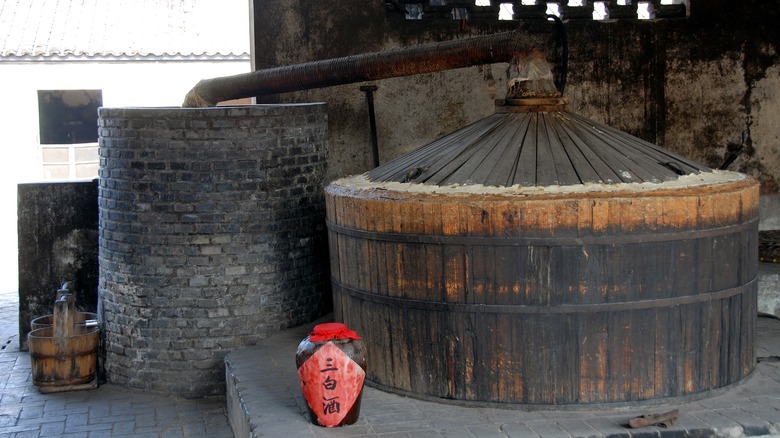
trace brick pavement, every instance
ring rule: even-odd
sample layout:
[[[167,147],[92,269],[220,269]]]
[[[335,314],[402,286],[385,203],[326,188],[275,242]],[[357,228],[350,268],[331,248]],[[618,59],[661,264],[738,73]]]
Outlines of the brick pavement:
[[[780,355],[780,320],[759,317],[757,356],[768,359],[759,363],[756,373],[744,382],[719,395],[676,405],[613,408],[605,410],[549,411],[465,407],[412,399],[366,387],[360,420],[352,426],[335,429],[317,427],[308,422],[294,367],[294,348],[309,329],[302,326],[265,341],[258,347],[237,351],[228,355],[228,397],[190,400],[154,395],[107,384],[94,390],[41,395],[31,383],[29,355],[18,350],[16,294],[0,293],[0,348],[0,408],[0,437],[233,437],[228,421],[228,413],[234,421],[238,436],[295,438],[300,437],[464,438],[617,437],[635,438],[780,436],[780,363],[771,359]],[[661,412],[674,407],[680,408],[681,418],[670,430],[651,427],[633,430],[623,426],[634,415]]]
[[[202,399],[182,399],[149,394],[109,384],[100,385],[96,390],[68,392],[42,395],[31,382],[29,354],[19,351],[18,334],[18,307],[16,293],[0,292],[0,396],[0,438],[70,437],[75,438],[120,437],[200,437],[217,438],[233,436],[226,416],[225,397],[217,397]]]

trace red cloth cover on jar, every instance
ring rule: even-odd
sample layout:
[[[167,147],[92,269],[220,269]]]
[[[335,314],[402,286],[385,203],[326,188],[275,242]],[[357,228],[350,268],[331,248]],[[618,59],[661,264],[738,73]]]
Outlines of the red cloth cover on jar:
[[[342,323],[335,322],[333,323],[327,323],[316,325],[309,335],[309,341],[315,343],[323,342],[336,339],[350,339],[357,340],[362,339],[352,330],[348,329],[346,325]]]

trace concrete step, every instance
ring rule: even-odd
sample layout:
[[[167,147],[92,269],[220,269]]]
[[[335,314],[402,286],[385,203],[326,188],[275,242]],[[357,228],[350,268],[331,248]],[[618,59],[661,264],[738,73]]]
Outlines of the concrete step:
[[[758,265],[758,309],[760,313],[768,314],[780,318],[780,263],[766,263],[760,262]]]
[[[228,417],[236,437],[343,437],[452,437],[611,437],[650,436],[654,437],[709,436],[780,436],[780,363],[773,360],[772,356],[780,357],[780,319],[761,317],[758,326],[757,353],[768,358],[758,364],[756,372],[736,385],[693,399],[682,401],[657,401],[646,404],[554,410],[540,410],[529,407],[465,407],[459,405],[414,399],[368,387],[364,391],[360,417],[357,423],[337,429],[327,429],[311,424],[308,418],[295,367],[295,354],[298,344],[310,331],[314,324],[288,330],[253,347],[231,353],[226,358],[227,400]],[[628,420],[637,416],[665,412],[677,408],[680,412],[679,419],[671,428],[663,429],[655,426],[633,429],[627,427]]]

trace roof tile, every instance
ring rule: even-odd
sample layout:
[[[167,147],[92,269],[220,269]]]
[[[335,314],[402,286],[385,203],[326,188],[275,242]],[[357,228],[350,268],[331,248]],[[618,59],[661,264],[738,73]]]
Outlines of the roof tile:
[[[0,3],[0,28],[6,29],[0,36],[0,57],[131,57],[245,55],[249,53],[249,14],[247,0],[5,0]]]

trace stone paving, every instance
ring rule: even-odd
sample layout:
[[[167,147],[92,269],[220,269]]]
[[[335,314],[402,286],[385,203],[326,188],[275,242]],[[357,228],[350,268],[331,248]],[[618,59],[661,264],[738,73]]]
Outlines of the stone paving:
[[[16,293],[0,292],[0,392],[0,438],[55,437],[89,438],[102,437],[205,437],[211,438],[234,437],[226,418],[225,397],[191,400],[152,395],[106,383],[93,390],[41,394],[31,381],[29,353],[19,351],[18,334],[18,299]]]
[[[439,437],[456,438],[623,437],[628,438],[780,436],[780,320],[760,317],[757,356],[763,358],[752,377],[719,395],[683,404],[642,408],[630,407],[583,411],[548,411],[465,407],[417,400],[369,388],[365,390],[360,420],[349,427],[328,429],[312,425],[307,419],[294,367],[294,354],[297,344],[310,327],[297,328],[265,341],[259,347],[233,352],[228,357],[228,397],[188,400],[149,394],[105,383],[94,390],[41,394],[31,382],[29,354],[18,350],[18,307],[15,293],[0,293],[0,438],[43,437],[234,437],[228,418],[233,419],[237,437],[355,437],[410,438]],[[632,416],[665,411],[674,407],[680,408],[680,420],[667,430],[655,427],[628,430],[624,425]]]

